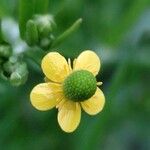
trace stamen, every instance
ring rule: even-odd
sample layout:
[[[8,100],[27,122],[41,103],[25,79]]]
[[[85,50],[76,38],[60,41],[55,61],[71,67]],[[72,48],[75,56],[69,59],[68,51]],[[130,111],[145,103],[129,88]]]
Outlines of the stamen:
[[[52,80],[50,80],[46,77],[44,77],[44,81],[46,82],[50,82]]]
[[[73,70],[75,67],[77,59],[75,58],[73,62]]]
[[[70,57],[69,59],[68,57],[68,64],[70,72],[72,72],[71,61]]]
[[[99,86],[103,84],[102,82],[97,82],[97,86]]]

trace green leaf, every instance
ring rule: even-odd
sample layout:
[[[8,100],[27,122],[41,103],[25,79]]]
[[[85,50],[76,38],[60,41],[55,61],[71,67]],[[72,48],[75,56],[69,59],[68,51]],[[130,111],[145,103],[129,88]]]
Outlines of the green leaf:
[[[65,31],[57,38],[56,39],[53,43],[52,45],[52,49],[53,48],[59,45],[65,40],[67,39],[65,38],[67,38],[73,33],[76,31],[77,31],[77,28],[78,30],[82,22],[82,18],[79,18],[78,20],[73,23],[73,25],[72,25]]]

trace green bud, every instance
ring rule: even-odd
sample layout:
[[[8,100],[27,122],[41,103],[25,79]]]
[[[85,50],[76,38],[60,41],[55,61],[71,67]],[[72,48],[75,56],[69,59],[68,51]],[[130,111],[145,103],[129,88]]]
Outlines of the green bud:
[[[35,46],[38,42],[39,38],[38,35],[38,31],[37,26],[33,20],[29,20],[27,23],[26,28],[26,41],[29,46]]]
[[[6,73],[7,71],[7,74],[11,74],[15,68],[15,64],[14,66],[10,61],[7,61],[7,62],[3,64],[3,69]]]
[[[41,39],[40,43],[40,47],[45,50],[46,49],[48,49],[51,43],[51,40],[48,38],[45,38]]]
[[[19,60],[15,57],[10,57],[9,60],[2,65],[1,66],[0,74],[1,78],[6,79],[4,80],[9,80],[12,85],[17,86],[24,84],[26,82],[28,75],[28,71],[27,66],[25,62],[23,62],[17,61]]]
[[[28,73],[27,66],[25,63],[18,63],[16,66],[16,70],[11,74],[10,79],[10,83],[15,86],[17,86],[21,85],[25,83],[28,77]]]
[[[35,14],[34,19],[37,25],[39,34],[40,34],[40,36],[44,37],[48,37],[52,31],[56,26],[55,21],[54,23],[54,19],[52,15],[36,15]]]
[[[0,46],[0,57],[9,58],[12,54],[12,47],[7,43],[1,43]]]
[[[1,69],[0,74],[1,78],[5,80],[9,80],[11,74],[13,70],[13,68],[12,70],[13,66],[8,60],[7,62],[3,62],[2,66],[1,64]]]
[[[16,56],[11,56],[9,59],[10,62],[14,64],[15,63],[19,60],[18,59]]]
[[[54,39],[54,36],[52,35],[48,38],[42,38],[40,41],[40,47],[44,50],[48,50],[50,47]]]

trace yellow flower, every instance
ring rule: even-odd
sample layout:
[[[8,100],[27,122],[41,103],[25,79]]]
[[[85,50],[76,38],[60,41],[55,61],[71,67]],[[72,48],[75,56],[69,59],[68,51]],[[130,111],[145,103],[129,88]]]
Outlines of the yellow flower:
[[[61,128],[66,132],[72,132],[76,129],[80,122],[81,116],[81,107],[87,114],[94,115],[100,112],[104,108],[105,98],[103,92],[96,86],[101,84],[101,82],[97,82],[95,77],[98,73],[101,65],[99,57],[92,51],[86,50],[79,55],[74,61],[72,66],[69,58],[67,63],[66,59],[63,56],[56,52],[50,52],[43,58],[41,67],[46,77],[46,83],[42,83],[35,86],[31,92],[30,96],[31,102],[34,107],[39,110],[44,111],[51,109],[54,107],[58,108],[58,122]]]

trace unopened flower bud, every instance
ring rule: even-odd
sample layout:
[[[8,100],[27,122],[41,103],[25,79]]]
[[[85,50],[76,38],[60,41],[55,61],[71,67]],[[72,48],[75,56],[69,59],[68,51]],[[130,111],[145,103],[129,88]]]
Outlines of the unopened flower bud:
[[[10,83],[15,86],[18,86],[24,84],[26,82],[28,75],[27,65],[24,63],[20,63],[19,65],[18,63],[16,70],[11,74],[10,79]]]
[[[12,54],[12,47],[7,43],[0,43],[0,57],[7,58],[11,56]]]
[[[48,37],[52,31],[55,27],[56,25],[54,21],[53,16],[49,15],[36,15],[35,14],[34,19],[37,25],[39,34],[40,34],[40,36],[44,37]]]
[[[12,56],[13,57],[8,58],[10,59],[2,65],[1,64],[0,76],[4,79],[10,81],[11,84],[15,86],[18,86],[24,84],[26,82],[28,75],[28,71],[27,66],[25,62],[22,62],[18,61],[18,59],[17,58]]]
[[[33,46],[37,44],[39,39],[38,34],[37,26],[33,20],[29,20],[27,23],[26,28],[26,41],[29,46]]]
[[[40,42],[40,47],[44,50],[48,50],[50,47],[54,39],[54,36],[52,34],[50,37],[41,39]]]

